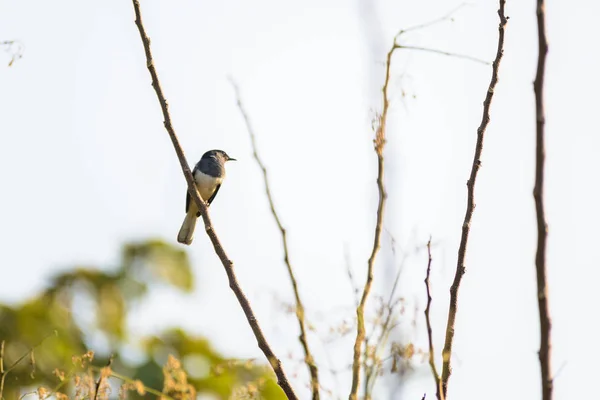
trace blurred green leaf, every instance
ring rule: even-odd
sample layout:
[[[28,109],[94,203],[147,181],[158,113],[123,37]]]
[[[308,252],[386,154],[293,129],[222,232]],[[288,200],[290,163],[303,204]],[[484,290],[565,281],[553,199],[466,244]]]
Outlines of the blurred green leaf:
[[[134,243],[126,245],[123,251],[123,271],[142,270],[142,274],[147,271],[156,279],[172,285],[182,290],[189,292],[193,290],[193,282],[192,271],[188,256],[184,251],[160,240],[151,240],[146,242]]]

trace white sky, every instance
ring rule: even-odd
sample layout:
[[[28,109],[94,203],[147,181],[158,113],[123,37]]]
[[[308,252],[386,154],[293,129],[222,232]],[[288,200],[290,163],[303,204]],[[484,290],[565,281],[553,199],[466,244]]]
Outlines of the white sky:
[[[440,17],[458,4],[445,1],[400,2],[231,0],[218,2],[142,0],[142,10],[162,84],[168,99],[176,130],[192,165],[206,149],[222,148],[240,161],[228,167],[228,179],[211,209],[213,221],[266,334],[278,354],[302,397],[307,395],[305,367],[285,358],[289,352],[300,359],[296,321],[283,313],[275,298],[292,301],[281,253],[280,240],[264,197],[263,186],[227,76],[237,78],[271,178],[274,197],[289,235],[291,255],[309,316],[324,337],[335,322],[352,316],[352,293],[345,273],[344,248],[348,248],[355,275],[363,282],[372,239],[376,203],[375,166],[370,126],[371,110],[379,109],[384,55],[398,29]],[[183,217],[185,184],[154,96],[130,1],[83,2],[74,0],[34,1],[0,0],[0,40],[19,39],[26,45],[24,57],[11,68],[0,68],[0,233],[2,274],[0,301],[20,301],[43,287],[54,272],[71,265],[106,265],[114,262],[123,241],[159,236],[174,241]],[[535,1],[507,1],[506,49],[485,142],[465,274],[460,294],[450,398],[458,399],[539,398],[538,327],[534,264],[536,235],[533,197],[534,147],[534,100],[532,86],[537,58]],[[549,2],[547,7],[550,50],[547,69],[547,216],[550,229],[548,259],[553,327],[553,369],[561,371],[555,382],[556,399],[592,398],[596,359],[600,358],[596,283],[600,277],[597,248],[600,194],[597,183],[599,132],[597,121],[600,61],[595,28],[600,5],[591,1]],[[490,67],[431,54],[404,52],[394,57],[392,105],[387,143],[388,229],[402,246],[432,235],[436,244],[432,278],[434,289],[433,320],[437,350],[442,348],[448,297],[466,202],[466,185],[483,99],[490,79]],[[263,359],[207,238],[200,230],[190,251],[197,275],[197,292],[190,298],[159,288],[149,302],[132,310],[131,330],[140,334],[178,323],[210,338],[227,355]],[[493,60],[497,42],[497,1],[472,1],[449,22],[406,36],[406,43],[443,49]],[[401,285],[407,300],[423,305],[425,260],[423,253],[406,264]],[[390,398],[434,397],[433,382],[427,371]],[[377,291],[384,294],[391,276],[388,235],[376,272]],[[349,363],[352,337],[330,348],[337,369]],[[310,338],[319,363],[327,365],[321,343],[314,333]],[[417,343],[426,344],[420,310]],[[342,398],[348,394],[348,373],[339,382]],[[324,385],[334,387],[334,380],[323,370]],[[401,88],[417,97],[401,100]],[[10,57],[0,53],[0,63],[7,64]]]

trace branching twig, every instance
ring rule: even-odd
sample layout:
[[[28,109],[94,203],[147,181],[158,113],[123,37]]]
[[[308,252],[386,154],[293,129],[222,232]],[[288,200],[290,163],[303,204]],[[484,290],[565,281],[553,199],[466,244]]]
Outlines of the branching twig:
[[[379,197],[374,243],[371,255],[368,262],[368,273],[360,303],[357,309],[357,334],[354,346],[354,352],[352,372],[352,384],[349,399],[356,400],[360,377],[360,359],[361,347],[366,335],[364,324],[364,307],[371,288],[373,277],[373,269],[375,258],[380,247],[381,233],[386,195],[383,180],[384,163],[383,152],[383,148],[385,144],[385,135],[386,121],[389,108],[389,102],[388,89],[390,78],[391,59],[396,49],[408,49],[433,52],[444,55],[463,58],[487,64],[487,62],[468,56],[421,47],[400,45],[397,40],[405,33],[411,30],[421,28],[427,25],[421,25],[415,27],[402,30],[394,37],[393,45],[387,53],[384,85],[382,89],[383,95],[383,107],[376,133],[375,144],[375,148],[378,159],[378,176],[377,180]],[[450,15],[440,18],[441,21],[447,19]],[[440,21],[436,20],[432,24]]]
[[[5,381],[6,377],[10,372],[16,368],[18,364],[33,353],[36,348],[40,346],[49,338],[53,336],[57,336],[57,332],[56,331],[42,339],[39,343],[32,347],[12,364],[8,368],[4,369],[4,363],[5,343],[4,339],[0,344],[0,400],[4,400],[3,394]]]
[[[474,196],[474,189],[477,176],[481,163],[481,156],[483,148],[483,142],[485,131],[490,120],[490,107],[494,92],[498,79],[498,70],[503,54],[505,26],[507,22],[504,12],[505,0],[500,0],[498,13],[500,21],[499,24],[499,36],[496,56],[493,64],[491,81],[488,88],[484,103],[482,120],[477,132],[477,139],[471,172],[467,185],[468,191],[467,208],[462,228],[462,234],[458,254],[457,265],[454,280],[450,290],[450,301],[443,353],[442,384],[442,394],[443,398],[447,397],[448,382],[451,374],[451,360],[456,316],[457,310],[458,292],[462,277],[465,272],[465,261],[467,246],[472,218],[475,207]]]
[[[433,53],[451,57],[464,59],[486,65],[490,65],[489,62],[475,57],[431,48],[407,45],[403,45],[399,43],[399,39],[405,34],[416,30],[420,30],[445,21],[452,20],[452,15],[468,3],[462,3],[443,16],[431,21],[406,28],[400,30],[394,38],[394,47],[400,49],[404,49],[421,51]]]
[[[283,226],[275,207],[273,198],[271,193],[267,170],[258,153],[254,131],[242,102],[238,87],[234,80],[230,79],[232,85],[235,93],[237,105],[244,120],[251,142],[254,157],[262,172],[265,188],[266,195],[268,200],[271,212],[279,229],[281,234],[284,256],[284,260],[291,282],[296,304],[296,315],[298,322],[300,331],[299,340],[302,346],[305,356],[305,362],[309,371],[311,382],[312,400],[319,400],[320,397],[319,392],[320,387],[318,375],[318,369],[310,350],[307,338],[305,322],[305,312],[303,304],[300,297],[296,278],[291,265],[288,246],[286,229]]]
[[[428,258],[426,277],[424,281],[426,287],[427,299],[426,307],[424,311],[428,335],[429,355],[429,363],[436,386],[436,396],[438,400],[445,400],[441,389],[440,381],[441,383],[440,377],[435,364],[432,329],[430,319],[430,309],[432,300],[429,281],[431,268],[432,257],[431,252],[431,236],[427,244]]]
[[[547,223],[545,217],[543,197],[544,193],[545,135],[544,131],[545,123],[544,98],[544,81],[546,57],[548,51],[548,47],[545,29],[545,0],[537,0],[538,47],[538,60],[536,76],[534,83],[534,87],[536,103],[536,164],[535,185],[533,193],[535,202],[537,221],[537,229],[538,237],[536,259],[537,294],[540,324],[540,344],[539,357],[541,372],[542,400],[551,400],[553,395],[553,379],[551,373],[551,319],[549,313],[546,266]]]
[[[397,37],[403,34],[413,31],[419,30],[433,26],[442,22],[449,21],[453,21],[452,16],[462,8],[469,3],[464,2],[449,11],[448,13],[443,16],[430,21],[402,29],[397,35]]]
[[[132,379],[128,377],[115,372],[111,370],[110,372],[110,376],[120,380],[133,386],[139,386],[143,387],[144,391],[148,393],[152,394],[161,400],[176,400],[167,394],[148,386],[144,385],[141,381]],[[103,368],[91,366],[91,370],[97,371],[101,373]]]
[[[6,46],[6,51],[11,54],[11,59],[8,64],[8,67],[11,67],[14,63],[16,61],[22,58],[24,51],[24,44],[17,40],[10,40],[8,41],[0,41],[0,47]]]
[[[358,395],[358,390],[360,379],[360,368],[361,348],[366,334],[365,330],[364,311],[366,303],[368,297],[372,286],[374,265],[377,254],[380,248],[381,236],[385,203],[387,195],[385,190],[384,181],[384,162],[383,151],[385,144],[385,134],[387,114],[389,109],[388,88],[390,77],[391,58],[395,50],[393,45],[387,54],[385,79],[383,89],[383,108],[376,131],[374,146],[378,161],[378,167],[377,184],[379,197],[376,218],[376,222],[373,247],[368,263],[367,277],[360,302],[357,308],[357,333],[354,348],[351,391],[349,397],[350,400],[356,400]]]
[[[96,384],[94,395],[94,400],[98,400],[98,395],[101,388],[101,385],[105,376],[105,371],[111,372],[110,368],[113,362],[114,356],[111,354],[107,363],[105,367],[100,370],[100,373],[97,381]]]
[[[172,125],[167,103],[160,84],[158,78],[150,48],[150,42],[142,22],[139,0],[132,0],[136,16],[135,23],[138,28],[145,52],[146,64],[152,78],[152,85],[155,91],[163,113],[165,127],[173,144],[188,186],[188,192],[200,211],[204,222],[206,231],[212,243],[214,248],[224,267],[229,280],[229,284],[243,310],[257,341],[259,347],[263,352],[278,378],[278,383],[289,399],[298,399],[290,385],[281,365],[281,361],[275,356],[260,327],[248,300],[240,287],[235,274],[233,262],[227,256],[216,234],[211,222],[206,205],[199,195],[192,174]]]
[[[404,268],[406,262],[411,254],[407,252],[403,252],[402,256],[387,303],[384,307],[383,311],[385,315],[385,318],[381,327],[381,331],[375,343],[373,351],[374,357],[378,360],[380,353],[386,344],[392,332],[397,325],[394,317],[395,315],[394,311],[400,302],[399,300],[394,298],[398,287],[400,276]],[[366,376],[365,381],[365,385],[369,386],[366,393],[372,393],[374,389],[377,379],[380,374],[380,368],[373,368],[365,371]],[[395,245],[395,241],[394,237],[390,235],[394,257],[396,256]],[[415,252],[420,249],[417,245]]]

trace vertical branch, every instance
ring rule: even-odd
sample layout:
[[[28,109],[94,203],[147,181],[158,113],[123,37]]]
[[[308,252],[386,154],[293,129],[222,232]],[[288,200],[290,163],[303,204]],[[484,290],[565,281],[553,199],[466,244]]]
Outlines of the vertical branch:
[[[481,163],[481,156],[483,148],[483,141],[485,132],[490,120],[490,107],[494,92],[498,79],[498,73],[499,67],[503,54],[505,28],[507,21],[504,12],[505,0],[499,0],[499,8],[498,12],[499,20],[499,36],[496,56],[492,66],[492,75],[491,79],[484,102],[482,121],[477,131],[477,139],[471,172],[467,185],[468,192],[467,201],[467,208],[462,228],[462,234],[458,254],[457,265],[454,280],[450,290],[450,301],[443,353],[442,382],[442,394],[443,398],[447,397],[448,382],[451,374],[451,362],[452,350],[458,301],[458,292],[462,277],[465,272],[465,259],[472,218],[475,207],[474,195],[474,191],[476,180]]]
[[[431,250],[431,236],[427,244],[428,260],[426,275],[424,282],[426,287],[427,299],[426,307],[424,311],[428,335],[429,355],[429,363],[436,386],[436,396],[438,400],[444,400],[440,384],[441,382],[439,374],[436,367],[434,356],[433,337],[430,319],[430,311],[432,299],[430,289],[430,275],[432,259]]]
[[[455,8],[447,15],[437,20],[402,30],[394,38],[393,44],[387,54],[385,78],[382,90],[383,108],[379,121],[374,142],[378,161],[378,173],[377,182],[379,197],[374,242],[372,252],[368,262],[368,272],[360,303],[357,308],[357,334],[354,346],[354,352],[352,368],[352,384],[349,399],[356,400],[360,379],[360,367],[361,347],[365,339],[364,308],[372,286],[374,262],[380,247],[382,225],[386,194],[383,182],[384,164],[383,149],[385,145],[385,137],[386,123],[389,106],[388,89],[390,78],[391,59],[395,50],[400,49],[414,50],[430,52],[447,56],[460,58],[485,64],[489,63],[474,57],[428,48],[402,45],[398,41],[402,35],[409,31],[423,28],[450,19],[450,15],[457,10]],[[497,79],[497,67],[494,67],[494,79]],[[501,0],[502,18],[503,18],[503,8],[504,0]],[[504,25],[501,25],[502,42]],[[484,128],[480,128],[482,137]],[[498,56],[495,64],[499,63]],[[490,103],[491,95],[489,100],[485,99]],[[494,89],[491,85],[490,90]]]
[[[373,376],[373,372],[375,369],[375,364],[376,360],[373,356],[372,359],[371,364],[369,364],[369,360],[370,346],[369,342],[370,340],[369,336],[365,336],[363,354],[364,358],[363,362],[365,373],[365,379],[363,400],[371,400],[370,390],[371,379]]]
[[[381,327],[381,331],[372,349],[372,356],[375,360],[379,360],[379,355],[388,341],[389,337],[396,326],[395,310],[399,303],[394,297],[398,286],[401,273],[410,254],[404,253],[400,262],[387,303],[388,304],[382,305],[382,316],[385,315],[385,318]],[[381,371],[381,367],[377,365],[368,369],[365,368],[365,385],[367,386],[366,393],[372,393]],[[396,257],[395,244],[395,240],[391,237],[392,251]],[[368,349],[369,343],[368,336],[365,340],[365,345]]]
[[[266,194],[269,204],[271,212],[280,231],[281,235],[284,254],[284,260],[292,286],[296,305],[296,315],[298,322],[300,331],[299,340],[305,354],[305,362],[308,367],[311,381],[312,399],[317,400],[320,398],[319,391],[320,387],[318,375],[318,369],[310,350],[307,339],[304,307],[300,297],[296,278],[291,265],[289,254],[286,229],[283,226],[275,207],[268,178],[268,172],[258,153],[257,148],[254,131],[251,124],[242,102],[238,87],[232,79],[231,82],[235,92],[237,105],[244,120],[250,138],[253,151],[253,155],[262,172],[264,181]]]
[[[0,341],[0,400],[4,399],[3,394],[4,390],[4,386],[6,375],[4,368],[4,360],[5,344],[5,340]]]
[[[135,23],[139,31],[146,57],[146,64],[152,79],[152,84],[160,104],[164,120],[164,125],[173,144],[188,186],[188,191],[191,197],[201,212],[206,231],[213,245],[215,251],[222,263],[229,280],[229,284],[244,312],[250,326],[256,338],[258,346],[264,354],[278,378],[278,384],[289,399],[298,399],[291,387],[279,360],[275,355],[267,341],[260,327],[248,300],[240,287],[235,274],[233,262],[229,259],[218,238],[212,225],[206,205],[199,195],[191,171],[172,125],[167,103],[158,78],[150,48],[150,42],[142,22],[139,0],[132,0],[136,16]]]
[[[354,351],[352,369],[352,382],[349,400],[357,400],[357,396],[360,379],[360,368],[361,348],[366,335],[365,329],[364,312],[366,302],[372,286],[374,265],[377,254],[380,248],[385,202],[387,197],[383,181],[384,177],[384,162],[383,151],[385,144],[385,136],[386,122],[389,105],[388,94],[388,88],[390,77],[390,73],[391,59],[396,47],[392,46],[387,55],[385,81],[382,89],[383,105],[383,109],[379,121],[374,141],[374,147],[378,162],[377,188],[379,197],[376,218],[376,222],[373,246],[371,254],[368,262],[367,277],[360,302],[357,308],[357,333],[354,345]]]
[[[5,348],[5,340],[0,341],[0,400],[4,400],[3,394],[6,376],[13,370],[27,357],[32,355],[35,349],[42,345],[47,339],[53,336],[57,336],[59,334],[55,331],[52,333],[45,337],[37,344],[32,347],[25,353],[19,357],[16,361],[6,368],[5,368],[4,364]]]
[[[536,163],[535,184],[533,192],[536,210],[538,239],[535,263],[536,265],[537,292],[540,326],[540,344],[539,357],[541,372],[542,400],[551,400],[553,395],[553,380],[551,374],[551,319],[549,313],[546,267],[547,224],[545,216],[543,197],[544,193],[545,136],[544,85],[545,66],[548,49],[545,28],[545,0],[537,0],[538,45],[539,49],[537,69],[534,87],[536,106]]]
[[[95,386],[94,396],[93,400],[97,400],[100,392],[102,389],[103,382],[111,373],[111,367],[114,359],[114,355],[112,354],[111,354],[107,363],[105,367],[100,370],[99,376]]]

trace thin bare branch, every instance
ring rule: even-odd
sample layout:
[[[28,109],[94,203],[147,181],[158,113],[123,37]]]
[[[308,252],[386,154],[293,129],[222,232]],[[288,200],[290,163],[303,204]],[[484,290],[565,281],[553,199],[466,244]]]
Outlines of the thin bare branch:
[[[105,375],[105,371],[110,371],[110,366],[111,368],[114,359],[114,355],[112,354],[111,354],[105,368],[101,368],[98,379],[96,383],[94,395],[94,400],[97,400],[103,381],[106,377]]]
[[[377,186],[379,198],[376,216],[376,222],[373,246],[371,254],[368,261],[367,276],[362,295],[361,300],[357,309],[357,333],[354,345],[354,350],[352,370],[352,382],[349,400],[357,400],[359,386],[360,382],[361,350],[366,333],[365,330],[364,311],[367,299],[371,290],[375,260],[381,245],[381,235],[383,223],[384,209],[387,195],[385,190],[384,181],[384,161],[383,150],[385,145],[386,121],[389,107],[388,88],[390,80],[390,75],[391,59],[395,50],[394,45],[387,53],[385,80],[382,91],[383,103],[383,108],[376,131],[374,142],[375,152],[377,156],[378,164]]]
[[[540,344],[539,357],[541,373],[542,395],[542,400],[551,400],[553,396],[553,379],[551,369],[551,319],[549,309],[546,270],[546,252],[548,228],[545,215],[544,198],[545,137],[544,85],[546,57],[548,50],[545,25],[545,0],[537,0],[538,47],[538,60],[536,76],[534,83],[534,87],[536,106],[536,163],[535,184],[533,193],[536,211],[538,242],[535,262],[536,266],[537,294],[540,325]]]
[[[402,35],[412,31],[421,30],[443,22],[449,21],[453,21],[452,16],[456,13],[461,9],[470,3],[463,2],[451,10],[443,16],[427,22],[419,24],[400,30],[396,36],[396,38]]]
[[[307,339],[304,307],[300,297],[297,281],[290,260],[286,230],[283,226],[280,218],[276,210],[270,187],[268,176],[268,172],[258,153],[255,134],[251,122],[242,102],[238,86],[233,79],[229,79],[232,85],[235,93],[237,105],[244,120],[250,139],[253,151],[253,155],[262,172],[265,188],[266,195],[268,200],[271,212],[279,229],[281,234],[284,256],[284,260],[292,286],[296,304],[295,309],[300,331],[299,340],[302,346],[305,356],[305,362],[308,368],[311,379],[312,400],[320,400],[319,391],[320,387],[318,373],[318,369],[310,350]]]
[[[458,53],[449,52],[431,48],[415,46],[396,44],[395,47],[399,49],[403,49],[421,51],[457,58],[463,59],[475,62],[486,65],[491,65],[491,63],[487,61],[471,56]]]
[[[216,234],[208,212],[207,206],[201,198],[198,192],[190,169],[171,122],[168,105],[159,82],[150,47],[150,42],[142,22],[139,0],[132,0],[136,16],[135,23],[138,28],[145,52],[146,60],[146,65],[152,78],[152,84],[161,107],[164,120],[164,125],[173,144],[188,186],[188,192],[200,211],[205,225],[205,229],[213,245],[215,251],[222,263],[229,280],[229,284],[244,312],[250,326],[256,338],[259,347],[262,351],[273,369],[278,379],[278,383],[289,399],[298,399],[285,374],[280,361],[275,355],[267,341],[260,327],[249,302],[239,284],[235,274],[233,262],[229,259]]]
[[[421,51],[452,57],[463,59],[487,65],[491,65],[489,62],[472,56],[440,50],[432,48],[417,46],[399,44],[400,38],[407,33],[417,30],[424,29],[439,23],[452,20],[452,15],[456,13],[460,9],[469,3],[462,3],[441,17],[431,21],[402,29],[398,32],[394,38],[394,46],[399,49],[403,49]]]
[[[442,392],[440,383],[441,383],[440,377],[435,363],[432,330],[430,319],[430,311],[432,299],[430,288],[430,275],[432,259],[431,246],[431,236],[427,244],[428,258],[426,277],[424,281],[426,287],[427,299],[426,307],[424,311],[428,335],[429,355],[429,363],[436,386],[436,396],[438,400],[444,400],[444,396]]]
[[[495,87],[498,81],[498,72],[504,49],[504,35],[507,19],[504,12],[505,0],[499,0],[499,34],[497,52],[492,68],[492,75],[483,105],[483,112],[481,124],[477,130],[477,139],[473,161],[469,179],[467,183],[468,194],[467,203],[467,208],[462,228],[462,234],[458,254],[457,265],[454,280],[450,290],[450,301],[443,353],[442,382],[442,392],[443,398],[447,398],[448,382],[452,371],[451,366],[452,349],[458,301],[458,293],[460,284],[465,271],[465,259],[472,218],[475,207],[474,192],[476,180],[481,163],[484,135],[490,120],[490,109]]]
[[[0,378],[0,400],[1,400],[5,397],[3,397],[4,385],[6,375],[4,369],[4,358],[5,346],[5,342],[3,339],[0,344],[0,373],[1,377]]]
[[[402,251],[402,255],[401,259],[388,300],[383,309],[385,316],[380,333],[375,343],[373,352],[376,359],[378,359],[381,352],[387,343],[390,335],[397,325],[395,317],[395,310],[398,305],[402,304],[401,300],[395,297],[399,282],[400,277],[406,262],[413,252]],[[368,386],[368,393],[372,393],[374,389],[377,379],[380,374],[381,368],[373,368],[365,371],[366,378],[364,384]],[[394,238],[390,233],[392,252],[396,258],[395,242]],[[414,254],[420,250],[418,246],[414,248]]]
[[[141,381],[132,379],[128,377],[115,372],[111,370],[110,372],[110,376],[120,380],[126,383],[137,386],[140,385],[144,388],[144,391],[157,397],[157,399],[164,400],[176,400],[167,394],[148,386],[144,385]],[[99,367],[90,366],[91,369],[101,373],[103,368]]]
[[[351,286],[353,292],[354,304],[357,308],[359,304],[359,289],[354,278],[354,275],[352,271],[352,266],[350,258],[349,252],[346,246],[344,246],[344,254],[346,270],[349,282]]]
[[[364,356],[363,362],[363,366],[365,373],[365,380],[364,389],[363,400],[371,400],[370,390],[370,382],[373,375],[372,371],[376,368],[375,359],[373,359],[371,365],[369,365],[369,348],[370,346],[369,342],[370,340],[369,336],[366,336],[364,341],[363,358]]]
[[[19,363],[29,356],[50,337],[57,336],[57,332],[55,330],[53,333],[48,335],[42,339],[39,343],[32,347],[7,368],[4,368],[5,342],[4,339],[0,344],[0,400],[4,400],[3,394],[6,376],[13,370],[16,368]]]

